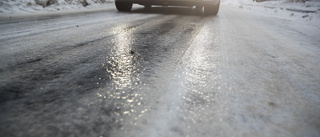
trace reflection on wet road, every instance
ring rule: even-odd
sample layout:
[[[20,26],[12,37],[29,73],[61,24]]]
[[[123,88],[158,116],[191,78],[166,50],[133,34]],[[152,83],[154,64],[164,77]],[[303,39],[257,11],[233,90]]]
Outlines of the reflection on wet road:
[[[255,25],[248,27],[248,22],[268,21],[270,19],[253,16],[242,16],[243,13],[224,7],[219,15],[214,17],[199,15],[193,8],[156,7],[146,12],[141,8],[136,8],[130,13],[122,13],[109,9],[108,11],[55,17],[39,17],[38,22],[24,19],[6,22],[2,19],[0,39],[0,133],[5,136],[21,136],[25,137],[44,136],[84,136],[104,137],[111,136],[160,137],[263,136],[319,136],[319,81],[318,68],[313,65],[319,63],[319,54],[314,51],[302,52],[297,51],[293,52],[287,47],[274,47],[285,44],[286,37],[281,39],[273,37],[271,24],[259,24],[270,28],[256,33]],[[305,79],[297,83],[296,79]]]
[[[106,71],[111,74],[111,78],[109,79],[112,79],[114,84],[113,85],[115,89],[131,88],[132,82],[134,82],[130,79],[132,79],[131,74],[135,74],[137,70],[136,66],[139,66],[138,61],[133,54],[133,51],[131,51],[131,45],[133,41],[130,32],[129,32],[125,30],[126,26],[122,27],[118,27],[114,29],[116,35],[116,39],[114,41],[115,44],[112,53],[111,57],[109,56],[106,57],[106,65],[107,63]]]

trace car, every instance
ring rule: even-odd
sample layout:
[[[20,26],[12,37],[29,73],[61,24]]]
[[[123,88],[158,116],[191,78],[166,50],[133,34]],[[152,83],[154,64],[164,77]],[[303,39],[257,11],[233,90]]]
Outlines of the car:
[[[204,13],[210,15],[215,15],[218,13],[220,5],[220,0],[115,0],[115,5],[118,11],[128,12],[131,11],[132,7],[133,4],[137,4],[142,5],[147,9],[149,9],[153,6],[151,5],[170,6],[186,6],[191,7],[196,6],[197,9],[204,9]]]

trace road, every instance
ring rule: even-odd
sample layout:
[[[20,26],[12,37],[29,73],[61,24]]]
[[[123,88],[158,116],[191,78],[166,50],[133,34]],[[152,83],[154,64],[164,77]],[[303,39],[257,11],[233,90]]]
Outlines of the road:
[[[271,137],[275,136],[290,137],[320,137],[320,61],[319,32],[296,26],[296,22],[232,8],[222,5],[218,16],[203,16],[194,9],[171,7],[155,7],[149,11],[144,11],[142,7],[135,7],[131,13],[120,13],[113,7],[102,11],[66,14],[51,14],[47,16],[13,17],[0,17],[0,134],[7,137],[35,137],[39,136],[54,137],[121,137],[125,136],[140,137],[197,137],[230,136]]]

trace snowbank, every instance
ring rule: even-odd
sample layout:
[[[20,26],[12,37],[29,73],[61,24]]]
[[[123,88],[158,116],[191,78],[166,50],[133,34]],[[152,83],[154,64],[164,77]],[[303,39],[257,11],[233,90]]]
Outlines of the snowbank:
[[[252,6],[268,8],[274,9],[276,8],[289,10],[299,12],[319,12],[320,8],[320,0],[311,0],[304,2],[289,2],[292,1],[302,1],[300,0],[271,0],[262,2],[258,2],[251,0],[223,0],[222,3],[228,5],[236,7],[250,6],[252,7]]]
[[[320,0],[309,0],[305,2],[290,2],[293,1],[302,1],[300,0],[271,0],[262,2],[258,2],[251,0],[222,0],[222,4],[225,5],[230,6],[236,9],[248,10],[249,11],[259,12],[266,15],[270,15],[276,17],[283,18],[291,20],[297,20],[308,21],[310,25],[311,24],[315,26],[318,26],[320,21]]]
[[[0,14],[8,14],[23,13],[27,13],[48,12],[54,12],[62,10],[79,9],[90,8],[94,7],[103,6],[113,2],[113,0],[1,0],[0,3]]]

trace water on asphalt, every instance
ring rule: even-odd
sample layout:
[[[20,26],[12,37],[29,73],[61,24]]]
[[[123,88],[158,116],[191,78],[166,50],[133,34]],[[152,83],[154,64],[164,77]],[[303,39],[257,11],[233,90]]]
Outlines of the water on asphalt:
[[[141,8],[136,8],[130,13],[122,13],[112,9],[97,12],[59,16],[22,18],[8,20],[1,18],[0,23],[0,112],[0,132],[5,136],[21,136],[25,137],[44,136],[104,136],[149,136],[159,137],[168,136],[190,136],[268,136],[320,136],[320,88],[319,47],[313,44],[318,42],[318,38],[303,36],[299,30],[293,29],[288,21],[246,13],[223,7],[218,16],[202,16],[194,8],[156,7],[149,11],[145,11]],[[280,28],[291,33],[274,33]],[[302,41],[308,48],[301,47]]]

